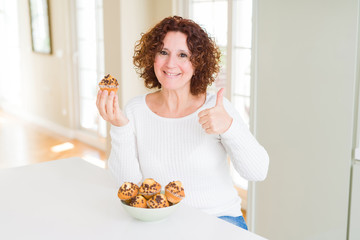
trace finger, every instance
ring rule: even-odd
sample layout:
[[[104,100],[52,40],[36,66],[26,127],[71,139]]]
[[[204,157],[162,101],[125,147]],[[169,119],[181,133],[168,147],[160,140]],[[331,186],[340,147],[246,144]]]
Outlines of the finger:
[[[209,122],[205,122],[207,123],[202,124],[202,128],[206,130],[209,129],[211,129],[211,124]]]
[[[224,88],[222,88],[218,91],[217,95],[216,104],[215,106],[223,106],[223,96]]]
[[[114,102],[114,114],[115,116],[119,116],[120,114],[120,109],[118,101],[118,97],[115,93]]]
[[[200,112],[199,111],[198,117],[200,118],[204,116],[208,115],[209,111],[209,109],[206,109],[204,110]]]
[[[199,118],[199,123],[202,125],[210,120],[209,119],[206,115],[204,116]]]
[[[99,89],[97,96],[96,103],[97,108],[99,105],[100,100],[102,91],[100,90]]]
[[[108,97],[106,107],[107,116],[108,116],[110,120],[112,120],[114,116],[113,108],[114,102],[114,95],[115,95],[113,91],[111,91],[109,96]]]
[[[205,132],[208,134],[213,134],[214,132],[211,128],[207,128],[206,130],[205,128]]]
[[[103,91],[102,91],[99,102],[98,108],[100,115],[105,119],[103,120],[108,120],[106,114],[107,116],[106,111],[106,104],[105,104],[107,100],[108,96],[107,90]]]

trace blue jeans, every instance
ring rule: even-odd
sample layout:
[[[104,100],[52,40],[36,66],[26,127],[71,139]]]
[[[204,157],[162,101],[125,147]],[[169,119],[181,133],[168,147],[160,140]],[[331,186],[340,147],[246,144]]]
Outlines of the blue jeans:
[[[243,217],[243,216],[234,217],[228,216],[219,216],[221,217],[217,217],[219,218],[233,224],[246,230],[248,230],[247,224],[246,223]]]

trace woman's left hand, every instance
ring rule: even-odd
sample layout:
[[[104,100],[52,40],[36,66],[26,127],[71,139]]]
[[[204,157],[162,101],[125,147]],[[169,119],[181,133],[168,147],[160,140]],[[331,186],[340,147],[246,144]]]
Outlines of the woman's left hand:
[[[231,116],[227,113],[223,105],[223,94],[224,88],[221,88],[218,92],[215,106],[211,108],[203,110],[198,114],[199,118],[199,122],[202,126],[203,129],[209,134],[222,134],[228,130],[231,125],[233,120]]]

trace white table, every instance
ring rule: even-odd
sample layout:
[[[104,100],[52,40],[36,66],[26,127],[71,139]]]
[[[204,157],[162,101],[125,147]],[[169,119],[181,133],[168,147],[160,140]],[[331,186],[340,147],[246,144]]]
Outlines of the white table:
[[[264,238],[197,210],[183,204],[175,213],[165,220],[157,222],[142,222],[132,218],[124,211],[117,197],[117,190],[112,178],[107,171],[91,164],[79,158],[70,158],[68,159],[58,160],[21,167],[4,169],[0,169],[0,239],[8,240],[13,239],[34,239],[39,240],[44,239],[49,240],[62,239],[104,239],[108,240],[113,239],[161,239],[171,235],[170,239],[223,239],[260,240]]]

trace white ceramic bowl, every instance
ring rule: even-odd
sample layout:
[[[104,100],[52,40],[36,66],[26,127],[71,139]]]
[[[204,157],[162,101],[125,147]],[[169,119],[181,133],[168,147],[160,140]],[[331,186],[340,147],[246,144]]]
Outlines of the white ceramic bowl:
[[[181,201],[177,204],[167,207],[155,209],[147,208],[141,208],[133,207],[128,205],[122,201],[120,201],[123,207],[127,213],[138,220],[150,222],[151,221],[159,221],[165,219],[169,216],[177,209],[178,209],[181,204]]]

